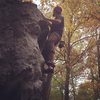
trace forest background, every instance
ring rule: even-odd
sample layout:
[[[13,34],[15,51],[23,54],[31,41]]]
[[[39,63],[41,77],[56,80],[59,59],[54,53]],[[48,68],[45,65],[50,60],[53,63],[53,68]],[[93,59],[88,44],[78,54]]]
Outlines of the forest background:
[[[52,80],[50,96],[50,100],[100,100],[100,0],[37,0],[33,0],[33,2],[37,3],[38,7],[44,15],[48,18],[52,18],[52,14],[53,8],[57,5],[61,6],[63,10],[63,12],[62,13],[65,19],[65,24],[64,31],[62,39],[65,43],[65,44],[64,48],[60,49],[57,46],[56,51],[55,60],[56,66],[54,74]]]

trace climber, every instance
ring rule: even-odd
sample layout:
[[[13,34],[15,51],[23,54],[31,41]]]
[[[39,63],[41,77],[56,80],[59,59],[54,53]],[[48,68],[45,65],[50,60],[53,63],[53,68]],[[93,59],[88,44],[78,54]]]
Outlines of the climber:
[[[47,19],[50,24],[50,31],[48,35],[48,38],[47,38],[45,47],[43,51],[43,55],[45,55],[44,58],[46,62],[46,63],[49,67],[49,69],[45,71],[49,72],[53,72],[55,66],[54,61],[55,48],[58,43],[61,39],[63,31],[64,25],[64,18],[61,14],[62,10],[62,8],[58,6],[56,6],[53,11],[53,17],[56,19]]]

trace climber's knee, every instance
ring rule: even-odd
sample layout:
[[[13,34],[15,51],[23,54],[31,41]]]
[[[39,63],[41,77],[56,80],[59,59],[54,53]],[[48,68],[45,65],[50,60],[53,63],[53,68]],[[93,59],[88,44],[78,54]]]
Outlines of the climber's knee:
[[[48,40],[53,42],[55,46],[56,46],[61,39],[61,37],[58,33],[54,32],[49,35]]]

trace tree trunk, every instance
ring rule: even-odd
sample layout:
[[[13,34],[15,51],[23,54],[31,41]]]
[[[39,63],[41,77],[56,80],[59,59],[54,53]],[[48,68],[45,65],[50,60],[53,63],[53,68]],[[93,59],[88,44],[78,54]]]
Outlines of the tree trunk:
[[[99,37],[97,41],[97,52],[98,64],[98,70],[99,80],[100,78],[100,35],[99,33]]]
[[[72,33],[68,32],[68,40],[67,49],[67,53],[66,57],[67,55],[66,64],[66,74],[65,87],[65,92],[64,96],[65,94],[64,100],[69,100],[69,87],[70,73],[70,66],[71,68],[70,63],[70,58],[71,46],[70,47],[71,34]]]
[[[65,91],[64,96],[65,94],[64,99],[65,100],[69,100],[69,85],[70,73],[70,69],[68,67],[66,73],[67,71],[66,75],[65,86]]]
[[[73,91],[72,89],[73,95],[73,100],[76,100],[76,91],[75,93],[76,89],[75,91],[75,85],[73,75],[73,71],[71,74],[72,82],[72,84],[71,84]]]
[[[99,37],[97,43],[97,53],[98,65],[98,71],[99,79],[97,83],[98,84],[100,84],[100,34],[99,32]],[[98,94],[97,98],[100,99],[100,87],[98,85],[98,89],[96,90],[98,90],[97,94]]]

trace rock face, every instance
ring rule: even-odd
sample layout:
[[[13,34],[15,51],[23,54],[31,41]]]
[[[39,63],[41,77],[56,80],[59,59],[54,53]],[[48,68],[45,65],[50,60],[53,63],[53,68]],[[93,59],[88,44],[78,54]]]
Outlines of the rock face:
[[[40,34],[41,34],[41,30],[39,25],[39,21],[42,20],[43,20],[43,16],[40,11],[36,8],[36,5],[29,3],[23,3],[19,1],[21,0],[16,0],[17,2],[15,3],[10,1],[12,1],[13,0],[8,0],[9,2],[6,2],[7,0],[4,0],[5,2],[2,3],[3,0],[2,0],[0,2],[0,100],[42,100],[41,95],[42,84],[41,77],[42,75],[41,68],[44,62],[44,60],[41,54],[38,44],[37,40]]]

